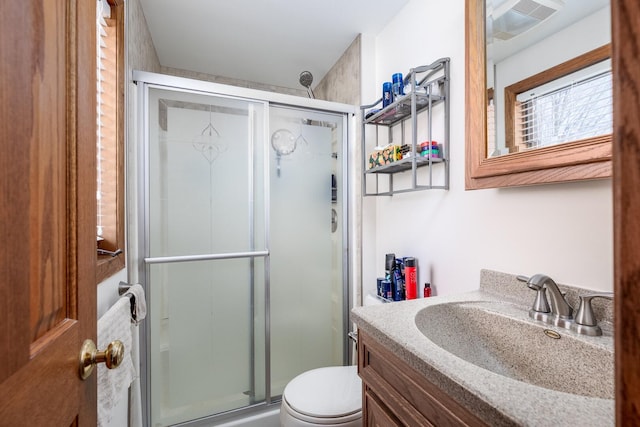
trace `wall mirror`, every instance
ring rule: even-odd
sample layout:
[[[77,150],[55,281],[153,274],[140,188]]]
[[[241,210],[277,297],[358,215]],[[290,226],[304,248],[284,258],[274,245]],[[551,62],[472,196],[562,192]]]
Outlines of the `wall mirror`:
[[[466,60],[467,64],[466,87],[466,189],[473,189],[516,186],[611,177],[612,92],[611,87],[611,33],[610,0],[466,0]]]

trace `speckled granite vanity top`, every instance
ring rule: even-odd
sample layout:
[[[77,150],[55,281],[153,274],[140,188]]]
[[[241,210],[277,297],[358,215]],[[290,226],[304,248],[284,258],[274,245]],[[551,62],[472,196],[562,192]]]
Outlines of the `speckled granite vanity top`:
[[[360,329],[366,332],[491,426],[614,426],[613,343],[612,329],[613,313],[611,301],[594,301],[593,308],[603,332],[603,336],[589,337],[531,319],[527,314],[536,294],[512,275],[483,269],[481,273],[480,290],[451,296],[438,297],[353,308],[352,319]],[[592,291],[560,285],[561,290],[566,291],[566,299],[574,308],[579,296]]]

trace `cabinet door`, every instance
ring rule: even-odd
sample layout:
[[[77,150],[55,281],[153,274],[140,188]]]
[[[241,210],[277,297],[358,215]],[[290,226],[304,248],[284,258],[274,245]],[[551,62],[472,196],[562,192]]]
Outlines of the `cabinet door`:
[[[385,427],[396,426],[400,427],[404,425],[385,407],[374,394],[367,390],[365,393],[364,397],[363,426],[370,427]]]
[[[365,426],[399,425],[411,427],[418,426],[458,427],[464,426],[487,427],[485,423],[435,385],[421,373],[414,369],[383,345],[361,330],[358,330],[358,352],[359,374],[364,384],[365,416]]]

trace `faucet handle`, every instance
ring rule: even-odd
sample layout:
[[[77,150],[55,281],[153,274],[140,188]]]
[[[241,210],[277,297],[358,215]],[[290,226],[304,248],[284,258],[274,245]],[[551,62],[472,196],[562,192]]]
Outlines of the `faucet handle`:
[[[596,326],[597,322],[594,315],[591,303],[591,300],[595,298],[603,298],[613,300],[613,292],[607,292],[605,293],[595,293],[584,295],[579,296],[580,300],[579,307],[575,320],[576,323],[581,325],[588,326]]]
[[[515,278],[520,281],[526,283],[529,288],[536,291],[536,297],[532,306],[531,311],[538,313],[549,313],[550,309],[546,295],[546,290],[543,286],[536,283],[532,283],[529,277],[521,275],[519,275]]]

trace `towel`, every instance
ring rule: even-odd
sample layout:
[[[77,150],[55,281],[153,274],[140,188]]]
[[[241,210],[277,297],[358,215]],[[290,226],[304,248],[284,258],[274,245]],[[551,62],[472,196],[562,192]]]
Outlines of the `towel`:
[[[98,321],[98,350],[105,350],[111,341],[120,340],[124,345],[124,357],[120,366],[114,369],[107,369],[105,364],[97,365],[98,377],[98,426],[107,426],[113,416],[112,411],[118,404],[123,396],[127,398],[127,390],[133,379],[135,374],[134,366],[131,358],[132,340],[131,307],[129,298],[120,298]]]
[[[145,293],[143,287],[139,284],[134,284],[122,295],[128,297],[133,296],[134,298],[131,303],[132,324],[139,324],[146,316],[147,309],[146,308],[146,304]]]

